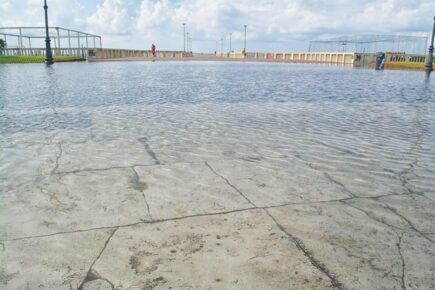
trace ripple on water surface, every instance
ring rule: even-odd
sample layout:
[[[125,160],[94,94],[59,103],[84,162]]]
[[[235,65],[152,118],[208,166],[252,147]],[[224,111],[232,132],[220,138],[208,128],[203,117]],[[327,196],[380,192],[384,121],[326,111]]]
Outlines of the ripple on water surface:
[[[57,289],[59,285],[76,285],[64,279],[78,279],[74,273],[93,261],[80,261],[87,251],[68,252],[65,245],[72,241],[94,253],[99,252],[105,239],[90,235],[106,233],[86,229],[112,229],[120,225],[135,224],[108,234],[104,253],[89,272],[130,284],[149,274],[138,275],[140,261],[163,263],[180,267],[175,282],[194,264],[197,269],[209,269],[213,262],[229,277],[242,268],[244,274],[231,280],[219,278],[219,283],[248,280],[260,274],[263,289],[278,281],[287,286],[295,282],[288,269],[297,269],[296,276],[313,278],[316,269],[324,265],[345,288],[355,287],[356,280],[364,288],[402,288],[429,289],[432,275],[435,187],[435,82],[424,83],[424,74],[417,72],[387,71],[382,72],[309,65],[207,62],[115,62],[57,64],[48,68],[43,65],[1,65],[0,71],[0,238],[8,240],[47,235],[47,239],[27,239],[7,244],[3,251],[9,259],[6,275],[14,283],[41,284],[25,271],[45,269],[49,277],[61,276],[59,284],[44,287]],[[133,256],[125,258],[124,253],[150,253],[148,248],[159,242],[156,237],[165,242],[156,255],[133,259],[137,265],[135,274],[130,266]],[[306,244],[298,248],[284,237],[272,218]],[[177,218],[196,215],[202,218],[177,219],[161,224],[139,224],[143,220]],[[158,281],[171,283],[170,271],[161,271],[160,265],[148,268],[165,278]],[[192,237],[193,231],[199,246],[195,251],[185,251],[193,244],[181,242],[184,236]],[[308,263],[304,247],[320,262]],[[55,234],[75,232],[87,235],[81,238]],[[220,265],[231,258],[237,271]],[[50,266],[52,257],[62,266]],[[255,205],[269,210],[248,210]],[[171,240],[176,241],[180,249],[172,248]],[[210,242],[217,235],[222,243]],[[51,254],[40,256],[40,248]],[[73,272],[51,271],[67,268]],[[229,244],[237,250],[228,253]],[[118,263],[104,263],[114,258]],[[53,250],[63,253],[51,256]],[[198,265],[207,260],[207,266]]]
[[[286,170],[295,159],[313,168],[329,172],[334,179],[356,194],[366,196],[408,190],[423,192],[433,198],[435,185],[430,177],[434,172],[434,123],[434,82],[425,85],[421,72],[383,72],[315,66],[282,64],[173,62],[169,63],[127,62],[128,63],[58,64],[50,68],[38,65],[9,65],[0,67],[0,119],[3,148],[25,148],[47,144],[61,143],[65,154],[79,154],[70,158],[80,158],[80,147],[90,148],[86,154],[102,156],[102,164],[109,159],[117,160],[118,152],[108,145],[124,140],[143,147],[139,140],[147,140],[148,150],[163,163],[198,162],[210,160],[248,160],[256,166]],[[2,151],[2,175],[7,176],[8,166],[13,166],[16,156]],[[101,168],[92,157],[84,167],[89,168]],[[37,169],[22,167],[22,175],[33,175]],[[59,170],[64,167],[60,159]]]

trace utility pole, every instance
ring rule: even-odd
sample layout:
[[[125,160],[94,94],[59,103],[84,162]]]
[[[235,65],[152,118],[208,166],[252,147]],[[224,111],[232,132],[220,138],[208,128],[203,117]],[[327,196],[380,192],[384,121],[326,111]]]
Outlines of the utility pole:
[[[428,73],[432,72],[433,68],[433,60],[434,44],[435,26],[435,16],[434,18],[434,22],[433,27],[431,40],[426,59],[425,67],[425,71]]]
[[[229,51],[231,54],[232,50],[232,42],[231,41],[232,33],[229,33]]]
[[[186,36],[185,29],[186,23],[182,23],[183,27],[183,52],[186,52]]]
[[[246,36],[247,26],[245,23],[244,28],[244,52],[246,56]]]
[[[346,52],[346,47],[347,43],[346,42],[342,42],[342,45],[341,43],[343,50],[343,52]]]
[[[49,34],[48,19],[48,11],[47,13],[48,8],[46,0],[44,0],[45,19],[45,23],[46,37],[45,41],[46,43],[46,53],[45,62],[48,66],[49,65],[53,64],[52,50],[51,50]]]
[[[223,54],[223,38],[221,38],[221,57]]]

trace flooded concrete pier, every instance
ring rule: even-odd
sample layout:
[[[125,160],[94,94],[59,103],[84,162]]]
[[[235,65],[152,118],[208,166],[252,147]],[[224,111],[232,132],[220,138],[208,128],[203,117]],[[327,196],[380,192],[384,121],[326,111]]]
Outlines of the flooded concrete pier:
[[[6,73],[0,73],[0,87],[5,94],[0,119],[0,289],[402,289],[434,289],[435,222],[434,143],[435,106],[432,83],[425,87],[418,73],[388,72],[380,74],[370,70],[348,70],[341,68],[254,63],[156,62],[58,64],[50,69],[37,65],[19,66],[9,65]],[[17,91],[17,83],[26,84],[31,77],[42,84],[36,87],[30,84]],[[71,87],[71,76],[80,86]]]

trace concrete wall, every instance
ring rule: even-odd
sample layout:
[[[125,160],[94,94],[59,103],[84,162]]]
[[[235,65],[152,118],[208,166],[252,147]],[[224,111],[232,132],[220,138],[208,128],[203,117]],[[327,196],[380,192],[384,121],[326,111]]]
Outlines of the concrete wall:
[[[376,54],[372,53],[335,52],[299,52],[289,53],[279,52],[275,53],[271,52],[248,52],[246,56],[241,53],[229,53],[217,54],[216,57],[223,58],[255,60],[273,62],[284,62],[307,63],[323,63],[330,64],[349,65],[355,67],[372,67],[375,61]],[[397,62],[408,62],[425,63],[425,55],[421,54],[398,54],[386,53],[386,63]]]
[[[89,59],[105,59],[128,58],[153,58],[152,52],[148,50],[138,50],[116,49],[89,49]],[[177,51],[156,51],[156,58],[176,58],[180,59],[184,57],[189,57],[193,54],[187,52]]]
[[[271,52],[250,52],[246,54],[246,56],[241,53],[232,53],[218,54],[217,57],[230,58],[249,59],[265,61],[287,62],[310,63],[329,63],[334,64],[353,65],[354,61],[355,53],[347,53],[339,52],[335,53],[327,52],[301,52],[289,53],[279,52],[275,53]]]
[[[426,56],[423,54],[412,54],[392,53],[386,53],[386,58],[385,63],[393,63],[397,62],[406,63],[424,63]],[[376,53],[355,53],[355,57],[354,66],[357,67],[373,67],[376,59]]]

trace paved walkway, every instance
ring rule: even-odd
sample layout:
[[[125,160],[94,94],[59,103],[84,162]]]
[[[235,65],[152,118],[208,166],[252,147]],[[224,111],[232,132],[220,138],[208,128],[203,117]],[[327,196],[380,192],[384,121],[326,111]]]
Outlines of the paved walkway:
[[[92,150],[81,145],[53,145],[52,165],[46,168],[51,174],[28,178],[28,182],[3,181],[2,216],[2,261],[1,281],[7,289],[125,289],[177,288],[304,289],[348,288],[429,289],[434,285],[433,204],[414,194],[404,185],[399,193],[359,197],[344,185],[303,160],[294,159],[286,172],[251,165],[259,160],[236,161],[230,160],[162,165],[149,148],[146,141],[137,142],[137,160],[148,160],[148,164],[127,166],[135,161],[121,156],[116,164],[99,164],[100,168],[89,168],[93,163]],[[286,188],[292,188],[294,193],[289,199],[286,195]],[[51,156],[41,148],[40,156]],[[33,153],[24,149],[25,159]],[[120,147],[128,144],[115,144]]]
[[[345,107],[340,113],[353,117],[343,124],[316,121],[314,116],[336,111],[338,103],[288,103],[238,103],[185,105],[107,106],[92,108],[59,108],[29,113],[31,118],[14,118],[0,142],[1,171],[0,184],[0,289],[345,289],[434,289],[435,192],[431,175],[434,156],[423,152],[430,152],[431,139],[401,137],[394,130],[379,126],[380,122],[357,122],[353,120],[375,119],[378,114],[365,103]],[[397,114],[412,116],[413,108],[406,104],[388,104],[390,110],[381,109],[391,119]],[[355,147],[352,137],[364,133]],[[389,135],[395,135],[394,142],[383,142]],[[369,146],[361,140],[371,140]]]

